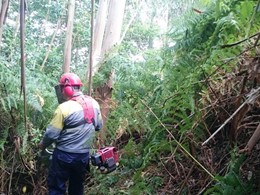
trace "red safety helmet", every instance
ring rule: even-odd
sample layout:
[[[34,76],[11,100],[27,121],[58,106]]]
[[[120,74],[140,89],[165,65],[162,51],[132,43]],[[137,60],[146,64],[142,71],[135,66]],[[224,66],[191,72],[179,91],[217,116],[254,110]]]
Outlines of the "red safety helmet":
[[[59,81],[59,84],[61,87],[63,95],[69,98],[73,97],[74,91],[74,87],[77,86],[80,88],[82,85],[82,83],[80,79],[76,74],[72,73],[64,73],[61,77]]]

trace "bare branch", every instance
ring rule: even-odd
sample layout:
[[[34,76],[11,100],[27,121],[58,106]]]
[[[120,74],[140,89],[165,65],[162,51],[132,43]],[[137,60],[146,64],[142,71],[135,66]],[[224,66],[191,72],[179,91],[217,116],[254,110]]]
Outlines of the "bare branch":
[[[259,86],[259,88],[255,90],[253,89],[244,103],[240,105],[240,106],[226,121],[211,135],[206,141],[202,143],[202,146],[206,144],[221,130],[229,121],[233,119],[233,118],[246,104],[250,104],[255,101],[255,99],[259,96],[260,88]]]
[[[250,37],[247,38],[237,42],[231,44],[223,45],[220,47],[223,48],[232,47],[240,44],[256,36],[259,36],[260,34],[260,32],[259,32],[255,34],[250,36]],[[255,45],[256,47],[256,42]]]

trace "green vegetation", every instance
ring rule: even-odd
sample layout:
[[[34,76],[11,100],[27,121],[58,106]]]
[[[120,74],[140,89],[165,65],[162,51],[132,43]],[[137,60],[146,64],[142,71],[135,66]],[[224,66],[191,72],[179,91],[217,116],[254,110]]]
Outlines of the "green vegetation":
[[[259,105],[254,102],[244,116],[237,116],[237,126],[231,121],[210,142],[202,146],[203,142],[230,117],[243,102],[240,98],[246,99],[251,90],[259,88],[259,74],[255,69],[259,68],[259,39],[260,15],[259,0],[239,0],[191,1],[155,1],[151,0],[145,2],[150,9],[143,11],[149,19],[144,24],[141,11],[136,17],[115,53],[108,58],[94,78],[94,87],[102,85],[107,78],[111,69],[115,70],[115,76],[110,114],[108,118],[105,145],[115,145],[120,150],[120,164],[116,171],[104,176],[92,167],[90,175],[86,182],[86,194],[259,194],[259,162],[256,166],[258,149],[248,156],[238,154],[238,150],[245,146],[259,120]],[[0,59],[0,124],[1,174],[0,192],[12,189],[14,193],[21,193],[21,189],[26,185],[28,193],[44,194],[46,185],[46,166],[41,165],[37,144],[57,105],[54,88],[61,73],[63,44],[65,35],[66,5],[65,1],[53,1],[42,3],[42,1],[30,1],[28,4],[26,38],[26,78],[27,112],[25,116],[20,86],[20,62],[19,37],[16,30],[17,26],[7,22],[4,28]],[[74,37],[74,52],[71,69],[84,78],[87,60],[80,52],[87,50],[89,43],[89,27],[90,13],[85,12],[91,8],[88,1],[78,1],[83,5],[78,9]],[[11,2],[8,17],[12,21],[16,21],[18,6],[15,2]],[[53,35],[60,20],[60,26],[46,62],[44,60]],[[167,19],[167,30],[163,30],[159,22]],[[129,0],[129,16],[136,2]],[[152,44],[158,39],[161,47],[156,47]],[[27,120],[28,127],[24,128],[24,116]],[[168,17],[162,16],[168,8]],[[236,126],[237,132],[230,131]]]

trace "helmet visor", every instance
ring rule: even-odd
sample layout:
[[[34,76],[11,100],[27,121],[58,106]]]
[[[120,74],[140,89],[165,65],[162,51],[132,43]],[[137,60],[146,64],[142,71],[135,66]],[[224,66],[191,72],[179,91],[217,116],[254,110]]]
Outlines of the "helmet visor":
[[[57,85],[53,88],[55,88],[56,96],[59,104],[60,104],[66,101],[66,100],[63,95],[62,92],[63,89],[61,89],[65,86]]]

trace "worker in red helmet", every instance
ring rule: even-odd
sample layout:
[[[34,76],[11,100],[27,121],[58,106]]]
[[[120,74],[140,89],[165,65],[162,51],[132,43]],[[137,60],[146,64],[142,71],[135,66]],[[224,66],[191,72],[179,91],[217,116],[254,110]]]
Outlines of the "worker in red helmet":
[[[70,73],[64,73],[59,80],[59,88],[62,95],[66,101],[62,103],[58,106],[50,123],[47,127],[43,137],[39,144],[39,148],[43,150],[55,142],[55,147],[50,164],[47,182],[48,183],[49,195],[60,195],[66,193],[66,185],[68,180],[68,195],[83,195],[83,185],[84,179],[87,169],[89,166],[89,150],[92,144],[93,139],[95,136],[95,131],[99,131],[102,127],[103,124],[99,105],[96,100],[95,100],[89,96],[83,95],[82,90],[81,92],[82,83],[80,79],[76,74]]]

